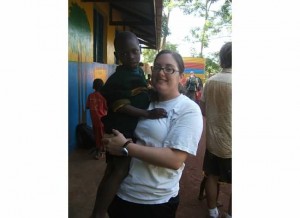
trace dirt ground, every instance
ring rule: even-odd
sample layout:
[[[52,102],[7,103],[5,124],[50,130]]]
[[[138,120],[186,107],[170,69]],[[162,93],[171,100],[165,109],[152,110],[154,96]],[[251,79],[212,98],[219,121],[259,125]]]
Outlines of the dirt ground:
[[[69,218],[88,218],[90,215],[94,204],[96,191],[106,166],[105,160],[94,160],[87,150],[77,149],[69,156]],[[186,165],[180,182],[180,202],[176,217],[177,218],[205,218],[207,215],[207,209],[206,200],[198,201],[198,196],[200,188],[200,184],[203,178],[202,169],[203,160],[205,148],[205,137],[201,139],[196,157],[190,155],[186,161]],[[225,184],[221,184],[220,187],[219,202],[223,204],[223,206],[219,208],[222,212],[227,212],[231,190],[231,185]]]
[[[186,164],[180,183],[180,202],[176,218],[206,218],[207,214],[207,208],[206,199],[199,201],[198,197],[200,189],[200,185],[203,178],[202,169],[204,154],[205,150],[205,146],[204,142],[200,142],[196,158],[193,156],[189,156],[186,162]],[[227,184],[220,184],[220,191],[219,195],[218,202],[224,205],[218,209],[222,212],[228,212],[228,208],[230,195],[231,191],[231,185]]]

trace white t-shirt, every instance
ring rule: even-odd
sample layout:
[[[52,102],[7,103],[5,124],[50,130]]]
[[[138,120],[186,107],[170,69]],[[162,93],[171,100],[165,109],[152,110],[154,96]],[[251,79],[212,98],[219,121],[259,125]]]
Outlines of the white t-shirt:
[[[193,101],[184,95],[180,95],[174,99],[162,102],[152,102],[149,106],[149,110],[156,108],[164,108],[168,113],[168,117],[159,119],[141,119],[136,127],[135,134],[138,139],[137,144],[142,144],[146,146],[157,147],[168,147],[184,151],[196,156],[199,141],[202,133],[203,127],[202,115],[199,106]],[[124,200],[136,203],[145,204],[158,204],[168,202],[171,197],[177,196],[179,189],[179,182],[185,165],[184,164],[177,170],[170,169],[153,165],[135,158],[132,158],[128,175],[123,181],[117,194],[121,198]]]

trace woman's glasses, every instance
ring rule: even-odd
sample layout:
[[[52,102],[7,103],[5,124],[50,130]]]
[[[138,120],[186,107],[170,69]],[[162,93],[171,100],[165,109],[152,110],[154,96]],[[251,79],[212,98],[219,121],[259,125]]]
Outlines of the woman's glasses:
[[[164,73],[167,74],[173,74],[175,72],[179,72],[179,71],[174,69],[170,67],[165,67],[153,66],[155,67],[151,67],[151,69],[153,73],[157,73],[161,71],[162,69]]]

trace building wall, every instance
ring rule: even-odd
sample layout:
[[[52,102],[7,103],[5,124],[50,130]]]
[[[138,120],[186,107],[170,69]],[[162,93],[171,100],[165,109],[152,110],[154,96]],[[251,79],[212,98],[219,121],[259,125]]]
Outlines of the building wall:
[[[105,56],[105,60],[104,62],[108,64],[114,64],[115,62],[115,58],[113,54],[114,49],[114,45],[113,43],[115,36],[116,27],[114,26],[110,26],[109,23],[109,7],[107,3],[96,3],[98,4],[94,4],[95,8],[99,11],[98,12],[102,14],[104,18],[105,27],[104,28],[104,33],[106,36],[105,45],[103,46],[106,50],[105,51],[106,55]],[[106,52],[109,51],[111,52]]]
[[[88,94],[94,91],[92,88],[93,79],[100,78],[105,82],[110,75],[114,72],[115,68],[113,50],[114,52],[113,43],[116,29],[112,26],[109,26],[108,11],[108,7],[107,3],[85,3],[80,0],[69,0],[68,23],[69,21],[68,30],[68,120],[69,136],[68,144],[70,152],[76,148],[76,126],[80,123],[86,122],[87,124],[91,126],[91,120],[89,112],[85,107]],[[94,7],[103,15],[104,21],[104,52],[104,63],[93,63],[93,11]]]

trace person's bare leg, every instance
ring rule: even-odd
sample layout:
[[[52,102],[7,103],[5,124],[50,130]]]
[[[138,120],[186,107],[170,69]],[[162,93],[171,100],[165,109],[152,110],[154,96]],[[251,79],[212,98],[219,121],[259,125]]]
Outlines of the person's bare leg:
[[[217,198],[218,190],[217,192],[218,180],[218,176],[208,175],[207,177],[205,189],[206,196],[208,208],[211,209],[216,208],[217,206]]]
[[[232,215],[232,195],[231,193],[230,197],[228,211],[228,213],[231,217]]]
[[[98,187],[97,191],[96,198],[93,210],[91,217],[92,218],[98,218],[105,217],[106,211],[104,211],[104,212],[99,209],[99,204],[101,204],[101,198],[102,189],[106,187],[107,181],[111,176],[113,169],[113,163],[108,163],[104,173],[104,175]]]
[[[109,172],[105,174],[98,188],[96,199],[93,211],[92,218],[105,218],[106,213],[109,206],[116,194],[123,179],[127,176],[130,162],[130,158],[123,158],[117,160],[112,163],[108,164],[109,168],[108,170]]]
[[[220,184],[218,181],[217,188],[217,206],[218,208],[223,206],[224,205],[220,202],[218,200],[220,188]]]

